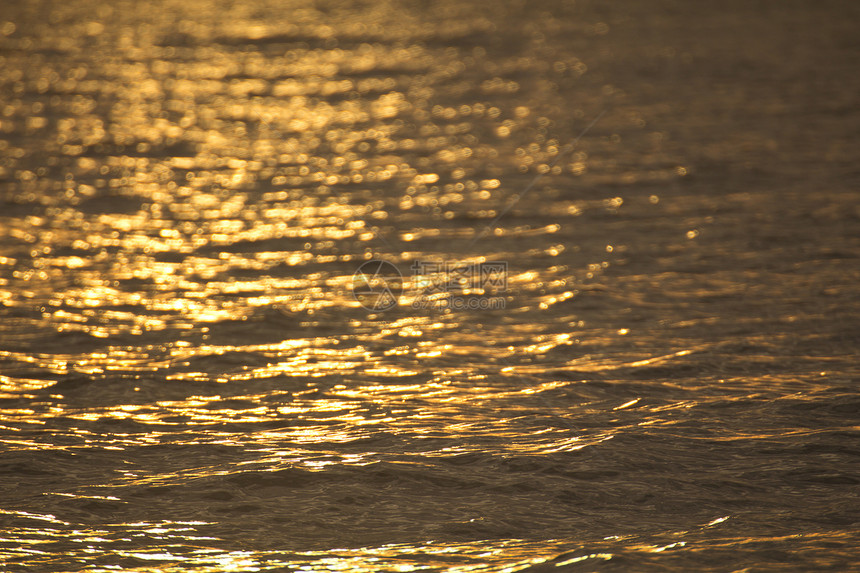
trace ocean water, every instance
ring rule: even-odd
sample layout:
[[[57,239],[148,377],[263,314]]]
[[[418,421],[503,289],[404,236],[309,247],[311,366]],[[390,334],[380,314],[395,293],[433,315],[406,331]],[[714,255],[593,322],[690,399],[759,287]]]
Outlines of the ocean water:
[[[0,556],[5,571],[860,571],[860,365],[860,331],[859,8],[845,1],[719,3],[539,0],[535,2],[174,0],[149,1],[4,2],[0,9]]]

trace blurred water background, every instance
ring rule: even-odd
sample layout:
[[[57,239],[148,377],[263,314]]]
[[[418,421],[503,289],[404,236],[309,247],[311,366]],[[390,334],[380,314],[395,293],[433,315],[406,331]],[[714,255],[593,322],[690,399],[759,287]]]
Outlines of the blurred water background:
[[[0,558],[7,571],[666,571],[858,570],[860,267],[858,5],[848,2],[514,1],[510,2],[396,1],[38,0],[0,5]],[[354,295],[356,268],[368,261],[386,261],[402,275],[394,308],[367,310]],[[428,270],[449,263],[506,263],[501,282],[453,286]]]

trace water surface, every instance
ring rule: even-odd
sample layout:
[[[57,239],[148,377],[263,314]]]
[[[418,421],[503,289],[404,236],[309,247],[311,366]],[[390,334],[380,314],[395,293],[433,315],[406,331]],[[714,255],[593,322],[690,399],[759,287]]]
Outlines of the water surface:
[[[0,554],[7,571],[123,570],[203,571],[437,571],[848,570],[856,566],[858,483],[860,209],[857,166],[857,9],[841,2],[700,6],[679,2],[360,2],[108,1],[7,3],[0,10]],[[368,311],[354,295],[355,271],[366,261],[385,261],[402,275],[395,307]],[[452,283],[458,267],[507,264],[500,283]]]

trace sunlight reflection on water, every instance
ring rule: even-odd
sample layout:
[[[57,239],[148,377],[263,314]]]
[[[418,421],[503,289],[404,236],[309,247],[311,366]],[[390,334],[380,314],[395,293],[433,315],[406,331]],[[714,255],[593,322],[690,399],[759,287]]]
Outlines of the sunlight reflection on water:
[[[94,2],[0,7],[0,424],[2,428],[0,557],[23,569],[251,571],[281,568],[308,571],[534,571],[603,566],[696,569],[720,559],[746,564],[793,552],[809,568],[850,563],[849,486],[858,482],[848,441],[856,437],[856,261],[860,248],[851,150],[856,84],[843,79],[843,44],[794,34],[809,17],[841,39],[851,19],[786,7],[765,31],[754,27],[761,15],[691,14],[593,3],[320,2],[314,3],[164,1],[154,5]],[[378,308],[358,296],[390,288],[394,299]],[[817,133],[828,135],[822,158],[809,154]],[[368,260],[389,274],[355,274]],[[798,69],[817,76],[815,87],[796,80]]]

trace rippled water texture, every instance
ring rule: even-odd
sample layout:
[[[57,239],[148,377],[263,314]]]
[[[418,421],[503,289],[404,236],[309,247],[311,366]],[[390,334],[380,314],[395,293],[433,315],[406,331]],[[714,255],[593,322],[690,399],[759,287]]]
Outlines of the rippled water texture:
[[[260,571],[607,571],[858,570],[860,272],[858,7],[848,2],[721,3],[657,2],[206,1],[100,2],[3,2],[0,17],[0,552],[5,571]],[[367,261],[394,272],[353,275]],[[382,292],[394,297],[388,310],[366,297]]]

